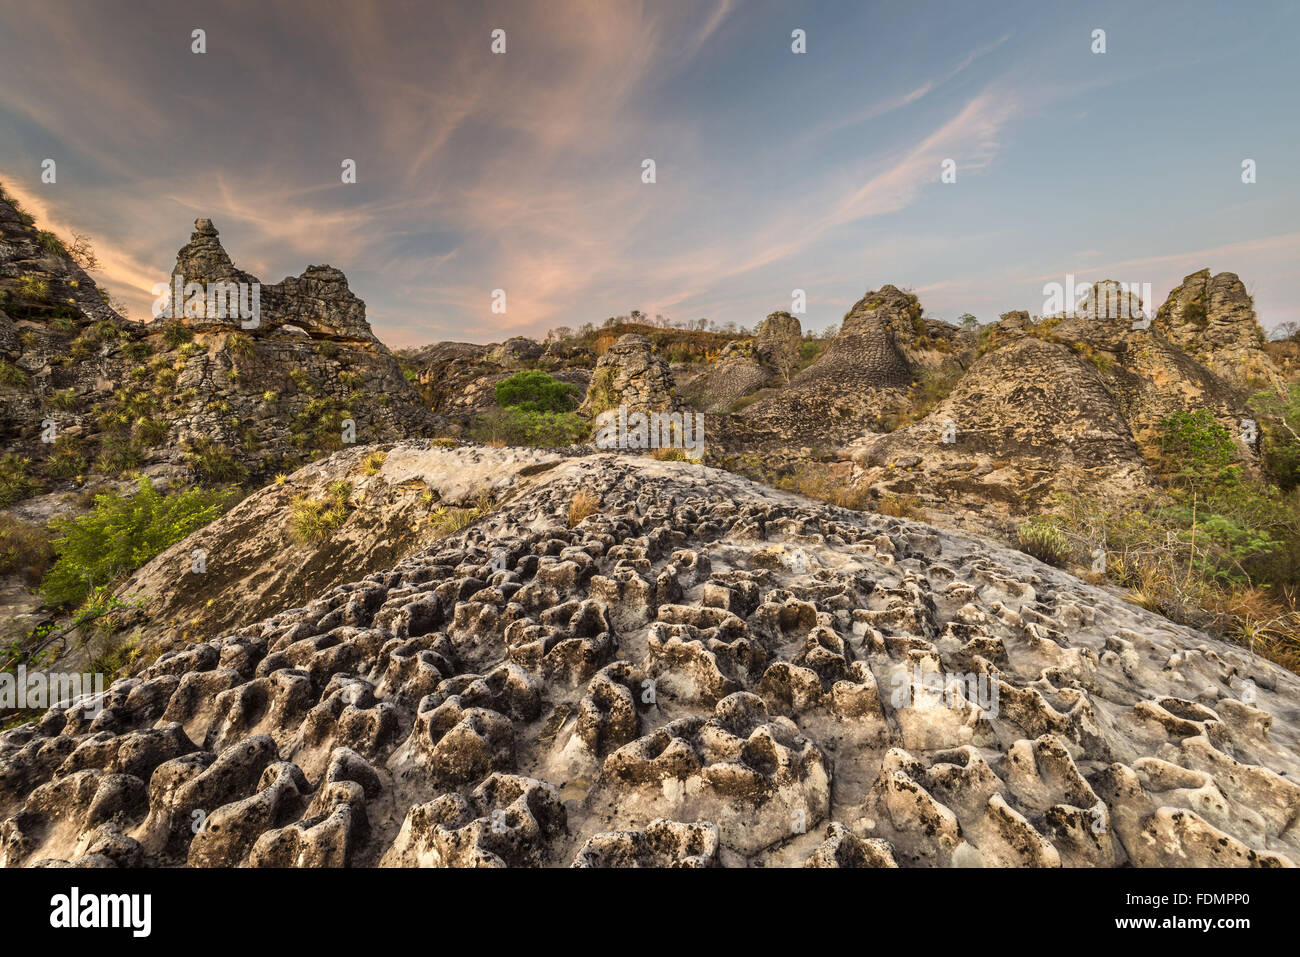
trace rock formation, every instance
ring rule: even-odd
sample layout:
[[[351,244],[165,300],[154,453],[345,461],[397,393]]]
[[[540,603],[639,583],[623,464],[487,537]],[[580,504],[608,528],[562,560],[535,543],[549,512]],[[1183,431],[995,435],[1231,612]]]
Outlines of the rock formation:
[[[14,333],[10,356],[27,381],[20,387],[0,388],[0,441],[6,449],[32,458],[37,487],[56,494],[79,477],[99,481],[136,469],[164,482],[229,481],[264,478],[345,444],[343,421],[351,419],[359,443],[432,434],[441,420],[422,405],[395,359],[368,329],[364,304],[350,292],[343,274],[329,267],[310,266],[301,277],[261,288],[261,316],[256,328],[241,328],[241,318],[194,315],[143,322],[124,321],[106,305],[91,279],[64,254],[45,253],[39,261],[26,258],[38,246],[36,229],[22,222],[10,203],[0,199],[0,258],[18,278],[0,283],[9,294],[6,321],[0,321],[0,349],[8,321]],[[257,283],[256,278],[234,266],[210,221],[199,219],[190,240],[177,254],[176,272],[196,283]],[[52,444],[39,440],[46,421],[52,420],[59,440]],[[40,302],[20,296],[22,290],[42,289]]]
[[[802,336],[802,329],[799,320],[786,312],[775,312],[766,317],[757,330],[755,352],[761,360],[776,369],[782,377],[788,379],[799,359],[799,352]]]
[[[1155,616],[1024,555],[913,522],[814,505],[705,467],[601,455],[562,459],[481,521],[396,563],[261,620],[252,615],[206,643],[179,643],[96,699],[69,702],[0,737],[0,864],[105,866],[565,866],[1288,866],[1300,859],[1300,730],[1294,710],[1300,679],[1233,647]],[[430,474],[464,464],[454,451],[410,448]],[[599,497],[600,509],[570,528],[570,503],[580,489]]]
[[[1203,269],[1186,277],[1178,288],[1172,291],[1155,316],[1151,327],[1175,345],[1233,384],[1243,388],[1264,387],[1276,380],[1277,371],[1262,350],[1265,339],[1257,320],[1252,301],[1238,275],[1226,272],[1211,276],[1210,269]]]
[[[620,337],[597,361],[590,385],[580,411],[594,413],[625,405],[629,413],[671,412],[681,408],[667,363],[655,353],[649,341],[643,336],[630,333]]]
[[[310,266],[298,277],[289,277],[276,284],[261,284],[257,278],[236,268],[220,242],[217,230],[209,219],[196,219],[190,242],[180,249],[171,275],[181,277],[182,285],[192,282],[207,285],[217,283],[240,283],[259,286],[260,315],[254,327],[236,315],[213,315],[204,310],[195,316],[186,311],[181,321],[192,329],[204,331],[234,330],[243,329],[255,335],[270,334],[288,323],[312,337],[343,342],[377,343],[366,319],[365,304],[350,291],[346,278],[342,272],[328,265]],[[172,312],[180,319],[182,310],[172,303]]]

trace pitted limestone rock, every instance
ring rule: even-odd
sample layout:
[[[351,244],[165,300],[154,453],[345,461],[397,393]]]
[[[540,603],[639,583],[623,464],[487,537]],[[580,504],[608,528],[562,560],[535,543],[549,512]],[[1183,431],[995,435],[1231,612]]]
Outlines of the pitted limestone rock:
[[[1241,650],[1167,621],[1021,554],[911,522],[814,504],[696,465],[598,455],[560,459],[525,490],[466,528],[395,564],[262,619],[239,622],[205,643],[178,642],[135,676],[0,735],[0,861],[9,866],[740,866],[1054,866],[1289,865],[1300,859],[1300,739],[1294,707],[1300,681]],[[598,495],[600,511],[570,528],[568,507],[579,488]],[[464,458],[424,447],[426,473],[463,468]]]

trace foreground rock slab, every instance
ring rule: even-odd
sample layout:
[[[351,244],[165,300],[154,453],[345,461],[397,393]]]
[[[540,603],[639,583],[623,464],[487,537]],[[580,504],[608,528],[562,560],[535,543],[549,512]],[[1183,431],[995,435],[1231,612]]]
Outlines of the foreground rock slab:
[[[470,526],[381,570],[262,620],[235,624],[210,642],[178,643],[135,677],[0,736],[0,863],[9,866],[372,866],[1289,866],[1300,858],[1300,680],[1243,651],[1162,619],[1019,553],[913,522],[819,505],[701,466],[603,454],[554,459],[537,479]],[[430,476],[464,467],[455,450],[395,447],[389,455]],[[597,509],[570,528],[571,506],[580,490],[597,497]]]

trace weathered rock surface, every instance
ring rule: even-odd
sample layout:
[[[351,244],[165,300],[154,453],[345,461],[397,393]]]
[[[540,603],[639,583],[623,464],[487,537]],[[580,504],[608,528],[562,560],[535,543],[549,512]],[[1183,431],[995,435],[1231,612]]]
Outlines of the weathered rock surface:
[[[738,400],[780,381],[775,368],[759,356],[755,343],[749,339],[727,344],[713,365],[679,389],[683,400],[695,408],[710,413],[728,412]]]
[[[1088,302],[1082,316],[1031,323],[1027,314],[1012,312],[984,332],[992,348],[971,364],[946,396],[918,421],[886,434],[866,434],[849,444],[852,459],[860,469],[857,478],[881,494],[915,494],[929,505],[974,507],[1001,514],[1026,514],[1057,492],[1084,493],[1099,500],[1122,501],[1161,494],[1150,464],[1159,458],[1160,423],[1175,412],[1206,408],[1234,436],[1243,436],[1241,422],[1250,416],[1243,393],[1153,330],[1134,326],[1142,319],[1097,310],[1099,299]],[[1258,440],[1238,443],[1238,460],[1248,472],[1259,469]]]
[[[114,865],[710,866],[743,864],[830,866],[1288,866],[1299,858],[1300,679],[1238,649],[1162,619],[1019,553],[908,521],[819,506],[701,466],[596,455],[564,459],[491,514],[397,563],[263,619],[252,613],[206,643],[179,643],[138,674],[110,686],[92,715],[80,702],[0,736],[0,864]],[[427,474],[448,482],[463,462],[448,450],[393,447]],[[600,510],[570,529],[568,506],[580,488],[600,496]]]

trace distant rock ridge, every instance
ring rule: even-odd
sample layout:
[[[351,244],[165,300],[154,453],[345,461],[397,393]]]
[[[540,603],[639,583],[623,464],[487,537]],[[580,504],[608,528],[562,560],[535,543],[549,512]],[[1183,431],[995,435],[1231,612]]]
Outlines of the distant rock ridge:
[[[365,303],[350,291],[344,272],[328,265],[309,265],[300,276],[287,278],[276,284],[262,283],[254,276],[236,267],[220,241],[218,231],[209,218],[198,218],[188,243],[179,250],[172,275],[182,277],[186,283],[246,283],[260,285],[260,314],[258,324],[250,329],[238,316],[183,316],[180,321],[197,331],[218,331],[224,329],[243,329],[253,334],[271,334],[286,324],[295,326],[314,338],[356,343],[378,342],[367,321]]]

